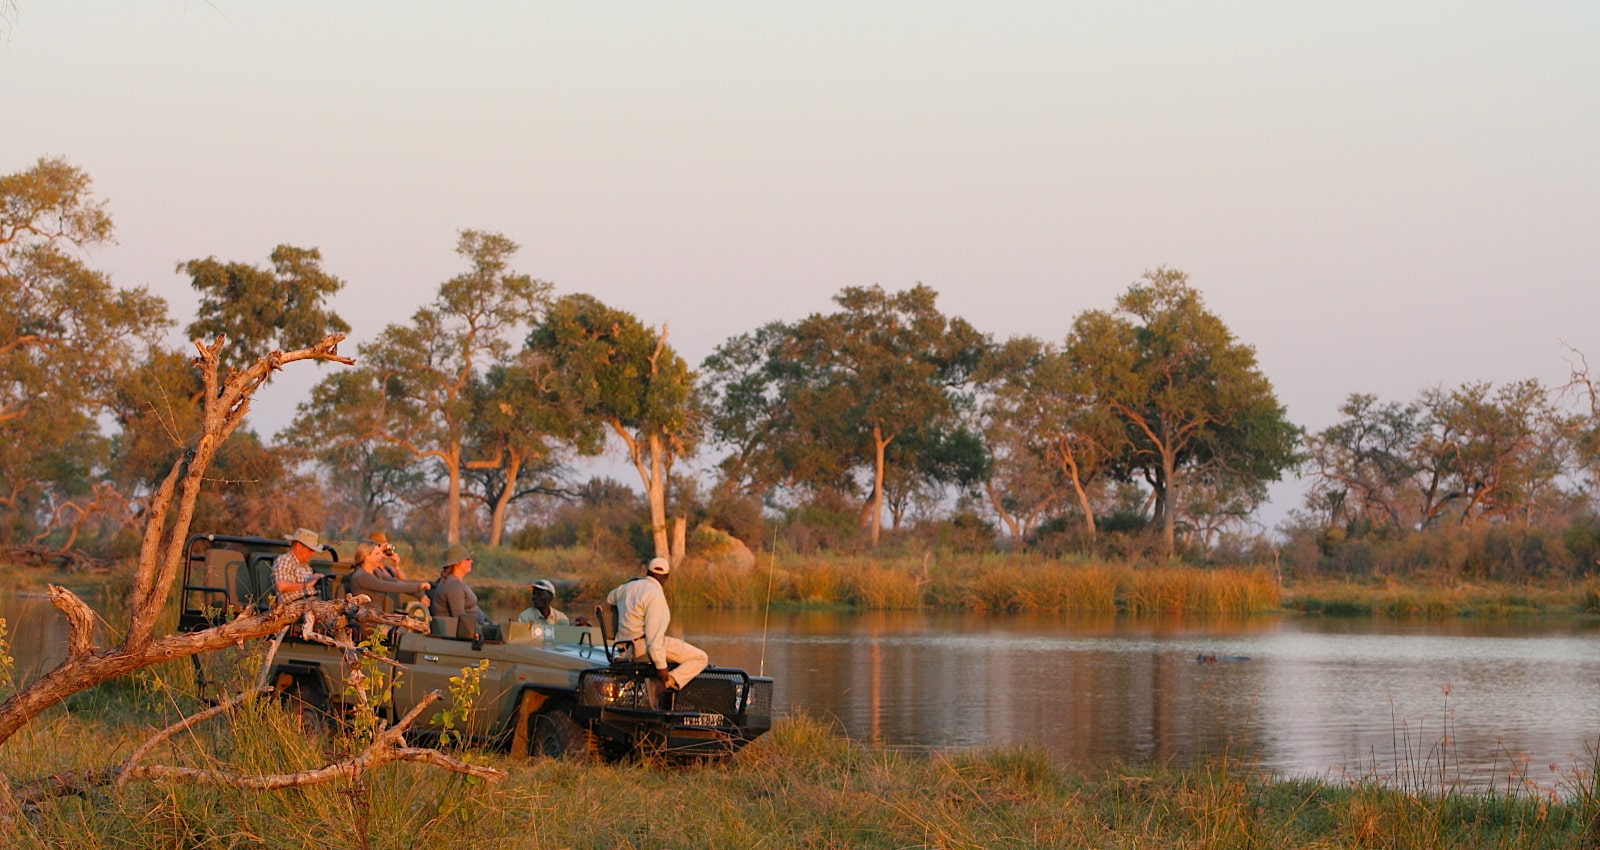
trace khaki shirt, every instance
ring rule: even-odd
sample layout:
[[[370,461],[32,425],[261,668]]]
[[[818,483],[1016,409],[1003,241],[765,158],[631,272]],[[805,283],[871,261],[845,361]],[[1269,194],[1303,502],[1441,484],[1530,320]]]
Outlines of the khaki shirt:
[[[612,590],[607,596],[607,602],[618,608],[618,618],[616,639],[619,643],[643,639],[649,657],[656,668],[664,670],[667,666],[667,655],[663,640],[671,617],[670,609],[660,583],[653,578],[642,577],[627,582]]]

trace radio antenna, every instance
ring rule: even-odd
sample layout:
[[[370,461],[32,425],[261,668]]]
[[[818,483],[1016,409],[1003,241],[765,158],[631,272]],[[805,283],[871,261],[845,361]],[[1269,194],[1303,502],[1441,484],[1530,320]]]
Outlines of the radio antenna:
[[[778,538],[778,529],[774,528],[772,545],[769,550],[769,574],[764,607],[762,636],[760,657],[758,667],[758,675],[764,676],[764,666],[767,643],[773,580],[775,572],[775,554]]]

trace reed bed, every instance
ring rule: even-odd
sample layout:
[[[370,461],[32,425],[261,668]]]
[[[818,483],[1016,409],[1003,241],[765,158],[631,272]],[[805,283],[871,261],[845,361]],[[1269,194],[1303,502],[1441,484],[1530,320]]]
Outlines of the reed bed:
[[[991,557],[947,562],[904,560],[816,560],[782,559],[769,567],[742,571],[716,567],[676,572],[670,591],[675,605],[686,607],[728,608],[760,606],[768,599],[778,607],[836,607],[875,610],[902,610],[928,607],[979,612],[1135,613],[1252,614],[1274,610],[1278,603],[1278,585],[1265,570],[1236,568],[1148,567]]]
[[[1257,614],[1278,608],[1278,582],[1266,569],[1254,567],[1143,566],[1080,560],[1061,560],[1025,554],[960,555],[931,553],[896,557],[763,555],[746,568],[693,556],[675,571],[667,590],[674,606],[685,608],[743,609],[764,607],[875,610],[945,609],[978,612],[1009,612]],[[581,549],[543,551],[538,557],[496,559],[498,549],[485,554],[494,565],[474,573],[472,581],[483,605],[509,607],[520,603],[530,581],[541,578],[554,579],[563,590],[559,608],[583,613],[617,584],[641,573],[640,565],[601,560]]]
[[[1465,617],[1489,618],[1540,615],[1551,613],[1600,613],[1600,580],[1541,587],[1494,583],[1476,584],[1444,581],[1376,579],[1362,582],[1322,580],[1296,583],[1284,593],[1283,606],[1292,611],[1330,616],[1378,616],[1394,618],[1442,619]]]
[[[391,765],[357,781],[271,794],[153,782],[51,801],[0,827],[0,843],[13,848],[144,848],[509,848],[891,848],[1180,847],[1203,848],[1544,848],[1594,846],[1587,829],[1596,811],[1592,783],[1578,782],[1553,795],[1539,792],[1482,795],[1399,789],[1366,779],[1343,784],[1268,776],[1244,760],[1225,758],[1195,767],[1070,772],[1030,747],[944,752],[873,748],[850,741],[819,719],[796,715],[728,762],[678,766],[650,760],[615,765],[475,756],[510,772],[493,786],[413,765]],[[207,727],[162,749],[168,762],[221,767],[245,763],[255,770],[291,769],[315,763],[335,744],[309,737],[265,701],[228,724]],[[107,754],[126,754],[146,730],[58,711],[31,735],[10,742],[0,757],[0,768],[15,779],[53,769],[104,765]]]

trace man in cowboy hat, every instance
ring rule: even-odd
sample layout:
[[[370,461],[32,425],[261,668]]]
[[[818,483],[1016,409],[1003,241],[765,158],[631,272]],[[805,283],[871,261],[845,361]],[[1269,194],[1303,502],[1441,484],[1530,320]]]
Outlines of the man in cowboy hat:
[[[299,528],[288,536],[290,543],[289,551],[278,557],[271,566],[276,594],[276,604],[286,604],[313,596],[320,577],[309,568],[310,560],[321,547],[320,539],[317,533],[305,528]]]
[[[566,614],[552,607],[556,591],[555,585],[551,581],[542,579],[533,583],[530,587],[530,606],[522,611],[518,616],[518,622],[530,624],[569,625],[570,621]]]
[[[609,592],[606,600],[618,610],[617,643],[631,643],[634,659],[641,660],[647,658],[653,663],[657,678],[667,689],[681,689],[707,666],[708,658],[704,651],[680,639],[665,635],[671,616],[662,587],[672,572],[668,559],[657,557],[648,563],[645,575],[630,580]],[[669,670],[667,665],[676,663],[676,667]]]

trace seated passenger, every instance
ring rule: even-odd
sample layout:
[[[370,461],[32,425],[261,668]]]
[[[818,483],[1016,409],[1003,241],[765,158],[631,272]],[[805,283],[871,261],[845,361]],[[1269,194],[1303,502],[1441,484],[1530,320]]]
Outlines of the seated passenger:
[[[374,606],[391,613],[395,610],[394,594],[406,594],[421,595],[421,601],[426,605],[429,598],[425,594],[432,586],[427,582],[392,578],[384,567],[387,548],[369,540],[360,542],[355,553],[355,569],[348,579],[351,594],[367,594],[373,601]]]
[[[289,550],[274,561],[271,570],[276,596],[274,605],[284,605],[304,599],[315,598],[317,584],[324,576],[315,573],[309,565],[314,554],[323,548],[318,534],[308,529],[299,528],[287,538],[290,542]]]
[[[477,596],[465,582],[465,576],[470,573],[473,565],[473,558],[463,545],[453,544],[445,552],[445,566],[441,568],[441,576],[438,584],[429,591],[432,617],[456,617],[460,624],[458,634],[476,639],[484,636],[487,627],[494,625],[478,607]]]
[[[383,531],[370,534],[368,540],[380,547],[383,551],[383,557],[377,571],[379,575],[394,579],[404,580],[404,576],[400,571],[400,556]]]
[[[569,625],[570,621],[567,615],[551,606],[556,593],[555,585],[548,580],[538,580],[530,588],[530,606],[522,611],[518,617],[518,622],[528,624]]]

